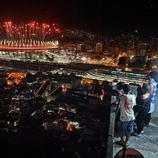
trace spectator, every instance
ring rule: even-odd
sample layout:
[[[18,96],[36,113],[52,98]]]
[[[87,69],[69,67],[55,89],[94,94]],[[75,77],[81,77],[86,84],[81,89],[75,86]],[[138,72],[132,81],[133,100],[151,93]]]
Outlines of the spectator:
[[[149,125],[151,118],[151,113],[154,112],[155,108],[155,104],[156,94],[157,86],[158,76],[158,72],[154,71],[153,71],[149,73],[148,78],[149,76],[150,91],[150,95],[151,99],[150,108],[149,112],[145,119],[145,125],[148,126],[149,126]]]
[[[128,84],[124,84],[123,87],[123,94],[124,95],[120,96],[120,119],[118,123],[118,127],[119,135],[121,139],[121,141],[117,142],[121,145],[126,146],[127,143],[132,133],[134,132],[135,122],[134,123],[135,118],[133,108],[136,103],[136,99],[135,95],[131,94],[130,91],[130,86]]]
[[[116,86],[116,90],[118,93],[118,106],[116,112],[115,126],[115,134],[119,133],[118,132],[118,123],[120,119],[120,108],[119,107],[120,97],[123,93],[123,89],[122,91],[123,87],[124,83],[125,84],[124,82],[118,82]]]
[[[137,100],[137,104],[139,105],[136,105],[140,108],[138,108],[139,110],[137,111],[137,115],[135,116],[136,118],[137,130],[137,134],[139,134],[143,131],[145,118],[149,111],[150,107],[151,100],[150,93],[150,85],[146,83],[144,85],[143,83],[142,90],[142,94]]]

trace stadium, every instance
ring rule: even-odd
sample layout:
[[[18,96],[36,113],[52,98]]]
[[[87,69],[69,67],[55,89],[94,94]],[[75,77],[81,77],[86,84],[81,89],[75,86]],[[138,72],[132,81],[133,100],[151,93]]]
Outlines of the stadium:
[[[60,50],[59,45],[59,40],[64,37],[63,36],[61,29],[59,25],[54,23],[50,24],[45,23],[41,23],[34,21],[27,23],[14,23],[11,21],[6,21],[0,24],[0,59],[11,60],[22,60],[27,61],[25,60],[34,61],[43,61],[47,62],[48,59],[48,62],[50,58],[51,62],[54,58],[53,53]]]
[[[61,34],[61,30],[57,24],[54,24],[54,23],[50,25],[45,23],[39,23],[35,21],[27,23],[21,24],[15,24],[11,21],[5,21],[4,23],[0,25],[0,50],[46,50],[56,48],[58,48],[58,39],[60,38]]]

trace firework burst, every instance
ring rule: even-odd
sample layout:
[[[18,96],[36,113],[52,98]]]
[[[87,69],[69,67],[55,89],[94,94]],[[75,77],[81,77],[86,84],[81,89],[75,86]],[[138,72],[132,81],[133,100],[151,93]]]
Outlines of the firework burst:
[[[11,21],[6,21],[1,25],[0,26],[0,45],[1,47],[5,46],[9,47],[24,47],[49,46],[58,44],[57,40],[62,36],[60,27],[56,24],[50,24],[52,25],[45,23],[39,23],[35,21],[29,23],[21,24],[15,24]]]

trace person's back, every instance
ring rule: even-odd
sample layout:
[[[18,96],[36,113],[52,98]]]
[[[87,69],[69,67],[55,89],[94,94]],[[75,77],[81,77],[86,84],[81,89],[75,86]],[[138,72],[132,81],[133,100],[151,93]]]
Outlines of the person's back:
[[[136,102],[140,104],[136,105],[140,108],[138,108],[139,110],[137,112],[136,118],[137,130],[137,134],[140,134],[143,130],[144,126],[145,118],[147,115],[150,109],[151,100],[150,93],[150,85],[146,83],[144,83],[142,87],[142,94],[139,98],[139,102]]]
[[[137,89],[137,93],[136,102],[137,105],[140,105],[140,103],[142,95],[143,94],[141,85],[139,85]]]
[[[149,111],[150,107],[151,100],[150,91],[150,85],[146,83],[144,83],[142,87],[142,94],[139,98],[138,104],[139,103],[138,105],[142,108],[143,108]]]
[[[124,84],[123,87],[123,93],[120,97],[120,119],[118,123],[118,132],[120,136],[121,140],[121,144],[126,146],[127,143],[131,135],[134,131],[135,124],[134,122],[135,118],[134,114],[133,107],[136,103],[136,99],[135,95],[131,94],[130,93],[130,86],[128,84]]]
[[[133,108],[133,107],[136,103],[135,102],[135,96],[132,94],[123,94],[120,98],[120,120],[123,121],[130,121],[135,119]]]

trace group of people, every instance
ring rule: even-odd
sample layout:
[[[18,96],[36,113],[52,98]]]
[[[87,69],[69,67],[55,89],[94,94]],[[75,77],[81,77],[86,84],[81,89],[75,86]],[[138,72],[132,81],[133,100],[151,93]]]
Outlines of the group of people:
[[[149,73],[148,78],[149,76],[149,81],[148,83],[144,83],[142,86],[138,86],[137,91],[137,96],[131,93],[130,86],[129,84],[117,84],[116,89],[119,93],[119,103],[117,115],[115,123],[115,133],[120,137],[120,141],[116,142],[118,144],[124,146],[126,146],[129,139],[131,135],[139,135],[143,132],[144,126],[149,126],[149,125],[151,118],[151,113],[154,112],[156,102],[155,97],[156,97],[156,93],[158,77],[158,73],[154,71]]]

